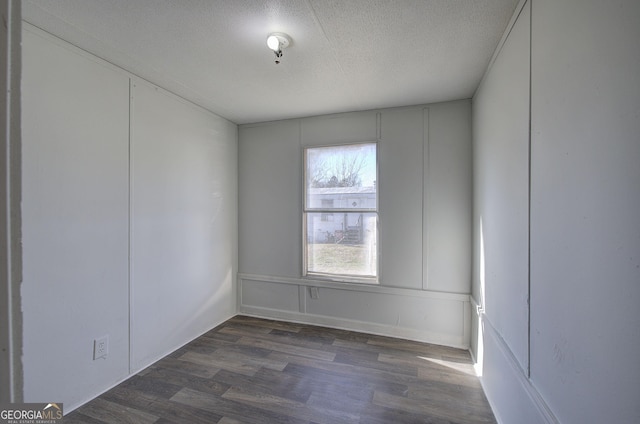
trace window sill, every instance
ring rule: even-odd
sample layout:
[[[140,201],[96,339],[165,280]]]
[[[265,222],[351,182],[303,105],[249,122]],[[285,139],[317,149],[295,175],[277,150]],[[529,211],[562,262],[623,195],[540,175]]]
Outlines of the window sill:
[[[302,279],[313,282],[314,281],[323,281],[335,283],[352,283],[356,284],[379,285],[380,283],[378,277],[365,277],[334,275],[318,273],[307,273],[307,275],[302,276]]]

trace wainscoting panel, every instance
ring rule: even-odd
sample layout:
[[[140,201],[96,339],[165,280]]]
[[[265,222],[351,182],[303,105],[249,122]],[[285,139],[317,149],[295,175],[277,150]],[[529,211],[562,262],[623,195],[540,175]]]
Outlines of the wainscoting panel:
[[[290,284],[286,284],[262,281],[258,281],[246,280],[241,287],[241,295],[243,302],[254,307],[266,309],[290,311],[299,312],[299,291],[297,286]]]
[[[308,279],[301,279],[245,274],[238,274],[238,309],[240,313],[267,318],[286,320],[414,340],[468,349],[470,331],[469,312],[470,304],[468,295],[386,287],[352,283],[340,283]]]

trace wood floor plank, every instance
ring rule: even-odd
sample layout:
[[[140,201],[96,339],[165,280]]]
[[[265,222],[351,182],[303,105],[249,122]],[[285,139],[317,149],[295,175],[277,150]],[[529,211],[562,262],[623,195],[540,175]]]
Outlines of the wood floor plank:
[[[223,329],[223,331],[252,338],[270,341],[288,345],[318,350],[327,350],[332,351],[331,343],[327,344],[320,342],[315,338],[311,337],[309,338],[299,334],[299,332],[294,332],[276,329],[265,332],[266,328],[262,327],[256,333],[255,329],[243,327],[228,326]]]
[[[183,424],[187,423],[192,424],[208,424],[217,422],[221,418],[219,414],[214,411],[210,411],[198,408],[191,407],[183,404],[179,404],[175,402],[170,401],[168,402],[157,402],[152,405],[154,413],[162,417],[154,424],[168,423],[177,424]]]
[[[289,362],[276,360],[268,358],[268,355],[260,356],[245,354],[244,352],[237,349],[228,349],[219,349],[213,354],[210,356],[219,361],[238,361],[256,366],[258,369],[263,368],[269,369],[277,371],[282,371]]]
[[[402,373],[396,373],[378,369],[342,363],[316,360],[300,356],[283,354],[278,352],[275,352],[268,356],[277,359],[288,360],[290,364],[294,364],[306,366],[327,372],[339,375],[351,375],[360,377],[363,382],[382,383],[409,384],[417,384],[421,381],[418,376]]]
[[[172,369],[189,375],[193,375],[198,377],[209,378],[213,377],[220,369],[219,368],[209,364],[196,363],[177,359],[170,357],[166,357],[161,360],[161,363],[157,363],[151,366],[156,367],[160,366],[164,368]]]
[[[84,415],[94,418],[108,424],[151,424],[158,420],[159,417],[146,412],[102,399],[98,398],[88,404],[81,407],[80,412]]]
[[[284,330],[294,332],[296,332],[305,327],[304,324],[293,323],[284,321],[279,321],[266,319],[262,318],[258,318],[247,316],[237,315],[231,322],[232,325],[238,325],[242,324],[253,327],[263,327],[268,329],[269,331],[275,329]]]
[[[356,351],[361,350],[372,352],[378,352],[379,348],[374,347],[368,344],[367,343],[368,339],[357,341],[359,340],[354,340],[340,339],[336,338],[331,344],[336,347],[348,349]]]
[[[455,385],[462,385],[478,390],[482,390],[481,384],[477,377],[468,375],[463,373],[454,373],[447,369],[439,368],[441,369],[427,368],[418,368],[418,378],[423,380],[434,381],[438,381]]]
[[[343,402],[360,401],[370,401],[375,387],[364,380],[353,374],[342,375],[339,373],[323,371],[310,367],[294,364],[290,364],[285,370],[284,374],[295,376],[300,381],[303,386],[308,388],[313,392],[317,394],[323,394],[328,393],[335,397],[339,397]]]
[[[417,374],[419,378],[430,380],[434,380],[456,384],[460,384],[471,387],[479,388],[480,384],[472,364],[466,364],[455,361],[454,362],[412,355],[401,355],[380,353],[377,359],[381,362],[399,365],[404,364],[417,367]]]
[[[67,415],[64,422],[94,424],[120,423],[161,424],[263,424],[267,423],[304,424],[353,423],[370,424],[466,424],[495,423],[495,419],[474,370],[469,353],[458,349],[379,336],[301,324],[237,316],[192,341],[111,390]]]
[[[461,373],[471,376],[475,377],[475,372],[474,368],[472,364],[467,362],[462,362],[454,360],[446,360],[419,356],[418,359],[423,360],[422,365],[423,367],[429,365],[431,366],[436,365]]]
[[[294,337],[297,337],[309,341],[317,343],[324,345],[331,345],[336,338],[340,333],[340,331],[329,331],[328,332],[326,328],[306,326],[299,329],[299,330]]]
[[[382,362],[378,360],[378,354],[372,352],[365,355],[361,351],[357,354],[347,351],[339,351],[336,355],[335,362],[349,364],[360,368],[364,368],[398,374],[404,374],[417,377],[418,373],[418,367],[414,365],[410,365],[405,363],[401,364],[390,362]]]
[[[427,343],[422,343],[405,340],[397,340],[392,338],[379,336],[374,336],[369,339],[368,344],[380,348],[386,348],[392,351],[402,350],[400,351],[411,352],[423,356],[441,358],[443,355],[452,357],[456,357],[465,362],[471,362],[471,357],[468,351],[445,346],[436,345]]]
[[[215,340],[219,342],[224,342],[232,344],[238,340],[241,336],[236,335],[232,334],[226,334],[221,332],[220,330],[225,327],[223,323],[222,325],[215,328],[203,334],[200,338],[206,338],[210,340]]]
[[[293,345],[250,337],[242,337],[238,342],[239,344],[257,347],[260,347],[278,352],[326,361],[333,361],[335,357],[335,353]]]
[[[185,352],[197,352],[206,354],[211,353],[220,348],[226,346],[233,346],[235,342],[231,342],[202,336],[195,340],[189,343],[182,349],[183,353]],[[178,357],[182,355],[172,355],[175,357]]]
[[[83,414],[77,410],[72,413],[65,415],[63,420],[64,424],[105,424],[105,422],[84,414]]]
[[[218,331],[222,334],[242,337],[243,336],[252,336],[269,334],[272,330],[272,328],[265,326],[255,326],[246,324],[236,323],[230,323],[224,326]]]
[[[394,408],[386,408],[373,404],[361,415],[361,424],[441,424],[469,424],[459,420],[454,421],[432,416],[425,415],[424,413],[413,413]]]
[[[167,382],[181,387],[182,388],[187,387],[201,392],[208,393],[216,396],[220,396],[231,386],[221,382],[215,378],[221,373],[219,372],[212,378],[206,378],[183,373],[167,368],[149,368],[149,372],[145,373],[144,378],[153,381]]]
[[[306,402],[311,394],[313,387],[305,380],[289,374],[271,370],[263,369],[251,377],[241,375],[223,370],[214,377],[215,380],[235,387],[246,388],[252,388],[276,395],[285,398],[301,402]]]
[[[149,398],[143,393],[138,392],[132,389],[126,389],[118,387],[104,394],[101,397],[111,402],[123,405],[161,417],[155,424],[161,421],[167,423],[174,423],[207,424],[218,421],[222,416],[209,411],[175,403],[170,400]]]
[[[233,387],[229,391],[224,394],[222,398],[233,400],[246,405],[250,405],[263,410],[274,412],[278,412],[307,421],[313,421],[319,424],[357,424],[360,419],[359,415],[352,413],[293,401],[268,394],[247,390],[243,390]]]
[[[302,420],[296,417],[284,414],[279,411],[271,411],[260,409],[244,403],[240,403],[224,397],[213,397],[206,394],[189,389],[183,389],[174,396],[171,400],[178,403],[200,409],[212,412],[250,424],[278,423],[295,424],[306,424],[306,420]]]
[[[495,423],[493,416],[488,417],[483,415],[478,415],[470,413],[465,407],[464,402],[459,401],[456,409],[452,409],[449,405],[430,401],[410,399],[396,396],[381,392],[374,392],[373,404],[390,408],[398,409],[415,414],[425,414],[438,418],[455,422],[463,422],[471,424]]]
[[[369,398],[365,400],[355,400],[351,398],[346,402],[340,391],[325,391],[323,392],[313,392],[306,403],[308,406],[324,410],[339,411],[343,413],[350,414],[356,417],[360,417],[362,412],[365,411],[370,404],[371,399]]]
[[[156,399],[169,399],[183,387],[181,385],[170,382],[166,380],[153,380],[143,376],[136,375],[126,381],[118,387],[122,389],[132,389],[147,396],[150,396]]]
[[[220,420],[219,420],[217,424],[242,424],[242,421],[237,420],[232,418],[226,417],[224,417]]]
[[[413,400],[435,402],[443,408],[447,408],[454,410],[460,406],[460,399],[465,398],[464,407],[468,410],[470,414],[485,415],[489,410],[486,399],[482,394],[475,395],[471,393],[451,390],[447,391],[438,386],[433,386],[429,387],[412,387],[409,389],[406,397]]]
[[[355,366],[348,364],[339,363],[325,360],[319,360],[299,355],[275,351],[268,356],[272,359],[285,361],[291,364],[306,366],[320,370],[342,374],[350,374],[354,373]]]
[[[214,354],[208,355],[195,352],[187,352],[179,358],[179,360],[198,365],[211,366],[220,369],[224,369],[245,375],[254,375],[261,367],[261,365],[257,363],[259,361],[243,361],[243,358],[239,356],[222,358]]]

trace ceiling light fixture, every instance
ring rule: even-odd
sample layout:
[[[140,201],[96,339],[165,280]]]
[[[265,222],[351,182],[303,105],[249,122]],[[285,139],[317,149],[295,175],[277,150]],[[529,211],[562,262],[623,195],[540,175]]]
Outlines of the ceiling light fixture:
[[[282,56],[282,50],[289,46],[291,42],[291,38],[287,34],[281,33],[271,33],[267,38],[267,46],[274,52],[275,56],[275,63],[280,64]]]

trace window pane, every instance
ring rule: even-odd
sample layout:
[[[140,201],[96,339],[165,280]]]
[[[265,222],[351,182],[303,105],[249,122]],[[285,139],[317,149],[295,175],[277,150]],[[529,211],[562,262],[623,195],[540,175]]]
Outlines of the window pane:
[[[354,145],[313,148],[306,149],[306,209],[376,209],[377,203],[376,166],[376,143],[371,143]]]
[[[377,213],[337,213],[330,214],[332,219],[325,219],[328,214],[316,213],[308,213],[306,220],[307,260],[307,273],[350,275],[360,277],[377,277]]]

